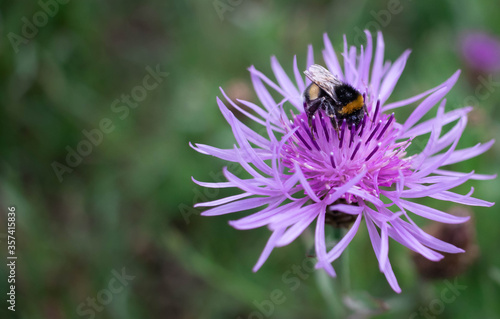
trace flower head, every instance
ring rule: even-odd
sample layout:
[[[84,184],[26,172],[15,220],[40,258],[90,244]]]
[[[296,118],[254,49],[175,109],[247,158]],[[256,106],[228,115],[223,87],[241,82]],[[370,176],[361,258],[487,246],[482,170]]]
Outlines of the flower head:
[[[478,71],[485,72],[500,71],[500,41],[498,38],[483,32],[469,32],[462,37],[461,46],[462,55],[469,66]]]
[[[307,115],[304,111],[302,93],[310,83],[294,61],[292,80],[285,72],[275,57],[270,60],[277,84],[253,67],[249,69],[254,88],[263,107],[247,101],[237,100],[253,112],[246,111],[221,92],[230,105],[262,126],[262,134],[257,133],[236,118],[221,100],[217,99],[220,110],[232,128],[237,144],[231,149],[221,149],[206,145],[196,144],[191,146],[199,152],[239,163],[252,177],[242,180],[224,168],[227,182],[217,183],[195,182],[201,186],[214,188],[235,187],[242,190],[241,194],[214,201],[196,204],[200,207],[213,207],[201,213],[206,217],[259,208],[257,212],[229,223],[237,229],[250,229],[267,226],[272,233],[254,269],[259,269],[274,248],[290,244],[316,219],[315,246],[317,260],[316,268],[324,268],[332,277],[336,275],[331,263],[340,256],[355,235],[364,217],[379,267],[395,292],[401,292],[388,258],[389,237],[430,260],[437,261],[444,257],[438,252],[459,253],[463,250],[429,235],[419,228],[412,219],[412,214],[440,222],[453,224],[467,221],[469,217],[458,217],[415,202],[417,198],[428,197],[467,205],[490,206],[494,204],[471,197],[473,190],[465,196],[449,191],[470,179],[490,179],[496,177],[446,170],[441,167],[474,157],[486,151],[494,141],[461,150],[455,150],[466,124],[470,106],[445,112],[445,97],[458,78],[458,71],[441,85],[415,96],[398,102],[386,103],[403,71],[410,51],[406,51],[393,63],[384,60],[384,45],[382,34],[378,32],[376,46],[374,50],[371,34],[366,32],[367,39],[366,48],[349,47],[344,36],[343,69],[328,37],[324,35],[323,63],[334,76],[358,90],[364,97],[367,113],[359,124],[350,127],[343,121],[336,130],[322,109],[316,113],[309,128]],[[351,216],[354,222],[344,237],[332,249],[327,250],[325,242],[325,225],[337,213]],[[414,138],[429,133],[430,137],[420,153],[408,157],[407,150]],[[408,105],[420,101],[406,121],[399,122],[390,110]],[[419,120],[438,104],[436,117],[424,121]],[[313,48],[309,46],[306,69],[313,64]],[[268,88],[283,96],[281,101],[275,101]],[[442,135],[443,126],[453,122],[454,127]]]

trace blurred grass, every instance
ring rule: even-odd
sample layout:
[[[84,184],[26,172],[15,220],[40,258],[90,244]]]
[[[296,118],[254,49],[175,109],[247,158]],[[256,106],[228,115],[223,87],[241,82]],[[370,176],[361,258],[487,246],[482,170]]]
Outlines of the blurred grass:
[[[282,290],[287,300],[276,308],[273,318],[330,318],[329,304],[322,298],[312,274],[294,292],[282,280],[282,275],[303,260],[307,247],[299,241],[274,251],[262,269],[254,274],[251,270],[270,235],[267,230],[237,231],[226,223],[235,217],[201,218],[192,205],[208,194],[190,181],[190,176],[210,182],[226,163],[197,153],[187,146],[189,141],[230,148],[234,141],[229,127],[218,110],[214,98],[221,95],[217,87],[239,87],[228,94],[247,94],[250,101],[256,101],[246,69],[251,65],[271,76],[269,57],[275,54],[290,75],[294,54],[304,67],[307,45],[312,44],[319,60],[323,32],[327,32],[336,48],[342,48],[342,34],[353,40],[374,19],[372,13],[387,9],[387,1],[310,1],[244,0],[220,19],[211,1],[145,1],[71,2],[60,6],[58,11],[28,44],[21,44],[16,54],[6,34],[21,34],[24,16],[31,18],[40,8],[36,2],[3,2],[0,6],[0,26],[3,36],[0,45],[0,153],[0,201],[3,212],[8,205],[17,206],[17,310],[13,318],[78,318],[77,306],[109,285],[113,269],[125,268],[136,278],[101,311],[95,318],[247,318],[257,309],[253,303],[269,299],[274,288]],[[395,101],[419,93],[444,81],[457,69],[464,70],[457,84],[448,96],[447,107],[463,106],[464,98],[474,94],[478,79],[459,56],[458,43],[461,32],[477,28],[499,35],[500,27],[493,0],[472,2],[463,0],[435,2],[401,1],[402,12],[392,16],[389,24],[383,28],[387,59],[393,60],[408,47],[413,53],[391,99]],[[382,318],[408,316],[440,295],[444,282],[420,283],[406,249],[391,241],[390,256],[404,293],[395,296],[380,273],[365,228],[361,227],[350,248],[352,290],[365,291],[393,306]],[[475,209],[481,255],[477,263],[457,280],[467,286],[455,302],[445,306],[440,318],[499,318],[500,283],[490,275],[500,268],[498,249],[498,209]],[[55,161],[65,163],[66,147],[76,148],[84,137],[81,131],[95,129],[106,116],[116,127],[60,184],[50,165]],[[476,108],[459,147],[467,147],[499,136],[498,90]],[[158,65],[170,75],[122,120],[110,109],[113,101],[142,83],[146,66]],[[485,155],[454,165],[453,169],[491,174],[499,170],[499,149],[497,145]],[[473,186],[478,197],[498,202],[499,181],[469,182],[459,190],[466,193]],[[0,216],[0,234],[5,229],[6,213]],[[7,279],[1,279],[0,292],[5,296]],[[435,202],[437,208],[448,209],[452,204]],[[2,318],[14,315],[0,306]],[[233,190],[221,190],[215,197],[232,194]],[[6,267],[0,267],[0,278],[7,278]],[[190,214],[187,224],[182,213]],[[404,118],[409,110],[397,114]],[[2,254],[7,247],[2,240]]]

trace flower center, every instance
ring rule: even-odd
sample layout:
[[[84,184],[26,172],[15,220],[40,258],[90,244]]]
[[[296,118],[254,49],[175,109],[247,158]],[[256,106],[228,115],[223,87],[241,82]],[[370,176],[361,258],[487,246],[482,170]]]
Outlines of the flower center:
[[[322,110],[316,113],[312,122],[312,132],[308,125],[307,115],[303,113],[296,115],[292,113],[292,121],[285,123],[286,133],[293,132],[284,143],[281,151],[282,163],[293,173],[297,164],[308,181],[312,189],[319,198],[324,198],[332,188],[341,186],[363,171],[367,171],[366,176],[356,185],[373,195],[378,196],[380,186],[389,187],[399,180],[401,175],[407,176],[411,173],[410,169],[411,159],[406,157],[406,149],[410,144],[410,140],[395,143],[399,126],[394,120],[394,114],[389,115],[378,113],[378,104],[372,116],[365,115],[358,126],[353,125],[349,128],[345,120],[340,124],[338,133]],[[349,203],[358,202],[354,196],[347,194],[345,200]]]

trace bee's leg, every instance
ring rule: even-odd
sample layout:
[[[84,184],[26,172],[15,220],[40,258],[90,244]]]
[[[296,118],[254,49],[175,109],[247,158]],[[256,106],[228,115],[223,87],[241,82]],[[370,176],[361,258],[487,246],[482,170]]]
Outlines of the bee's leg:
[[[334,115],[330,117],[331,122],[334,128],[337,133],[337,135],[339,134],[339,130],[338,121],[336,117],[335,113],[332,114]]]
[[[313,115],[309,115],[311,116],[308,116],[308,124],[310,129],[311,135],[315,141],[315,137],[312,124],[312,119]]]
[[[311,137],[312,135],[314,140],[315,138],[313,130],[312,119],[315,113],[316,113],[323,103],[323,99],[319,99],[317,100],[316,100],[307,107],[307,105],[308,104],[304,103],[304,108],[307,114],[309,127],[311,131]]]
[[[363,108],[362,106],[364,114],[367,116],[369,115],[366,104],[365,101],[366,103],[366,93],[363,93],[362,96],[363,104]]]
[[[373,118],[371,117],[370,116],[367,109],[366,104],[363,104],[363,113],[364,111],[363,117],[359,119],[360,125],[362,121],[363,122],[367,122],[368,121],[364,119],[365,116],[369,118],[368,119],[373,125]]]
[[[339,132],[338,121],[336,116],[334,107],[332,104],[328,103],[327,102],[325,109],[325,111],[328,117],[330,117],[330,118],[332,125],[338,134]]]

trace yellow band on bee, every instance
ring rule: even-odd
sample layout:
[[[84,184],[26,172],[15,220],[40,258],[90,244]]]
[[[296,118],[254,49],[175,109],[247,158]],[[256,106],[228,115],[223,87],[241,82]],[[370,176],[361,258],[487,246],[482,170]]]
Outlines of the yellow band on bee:
[[[341,115],[350,114],[361,109],[363,107],[364,103],[363,97],[360,94],[357,99],[354,101],[349,103],[343,107],[342,108],[339,112]]]

